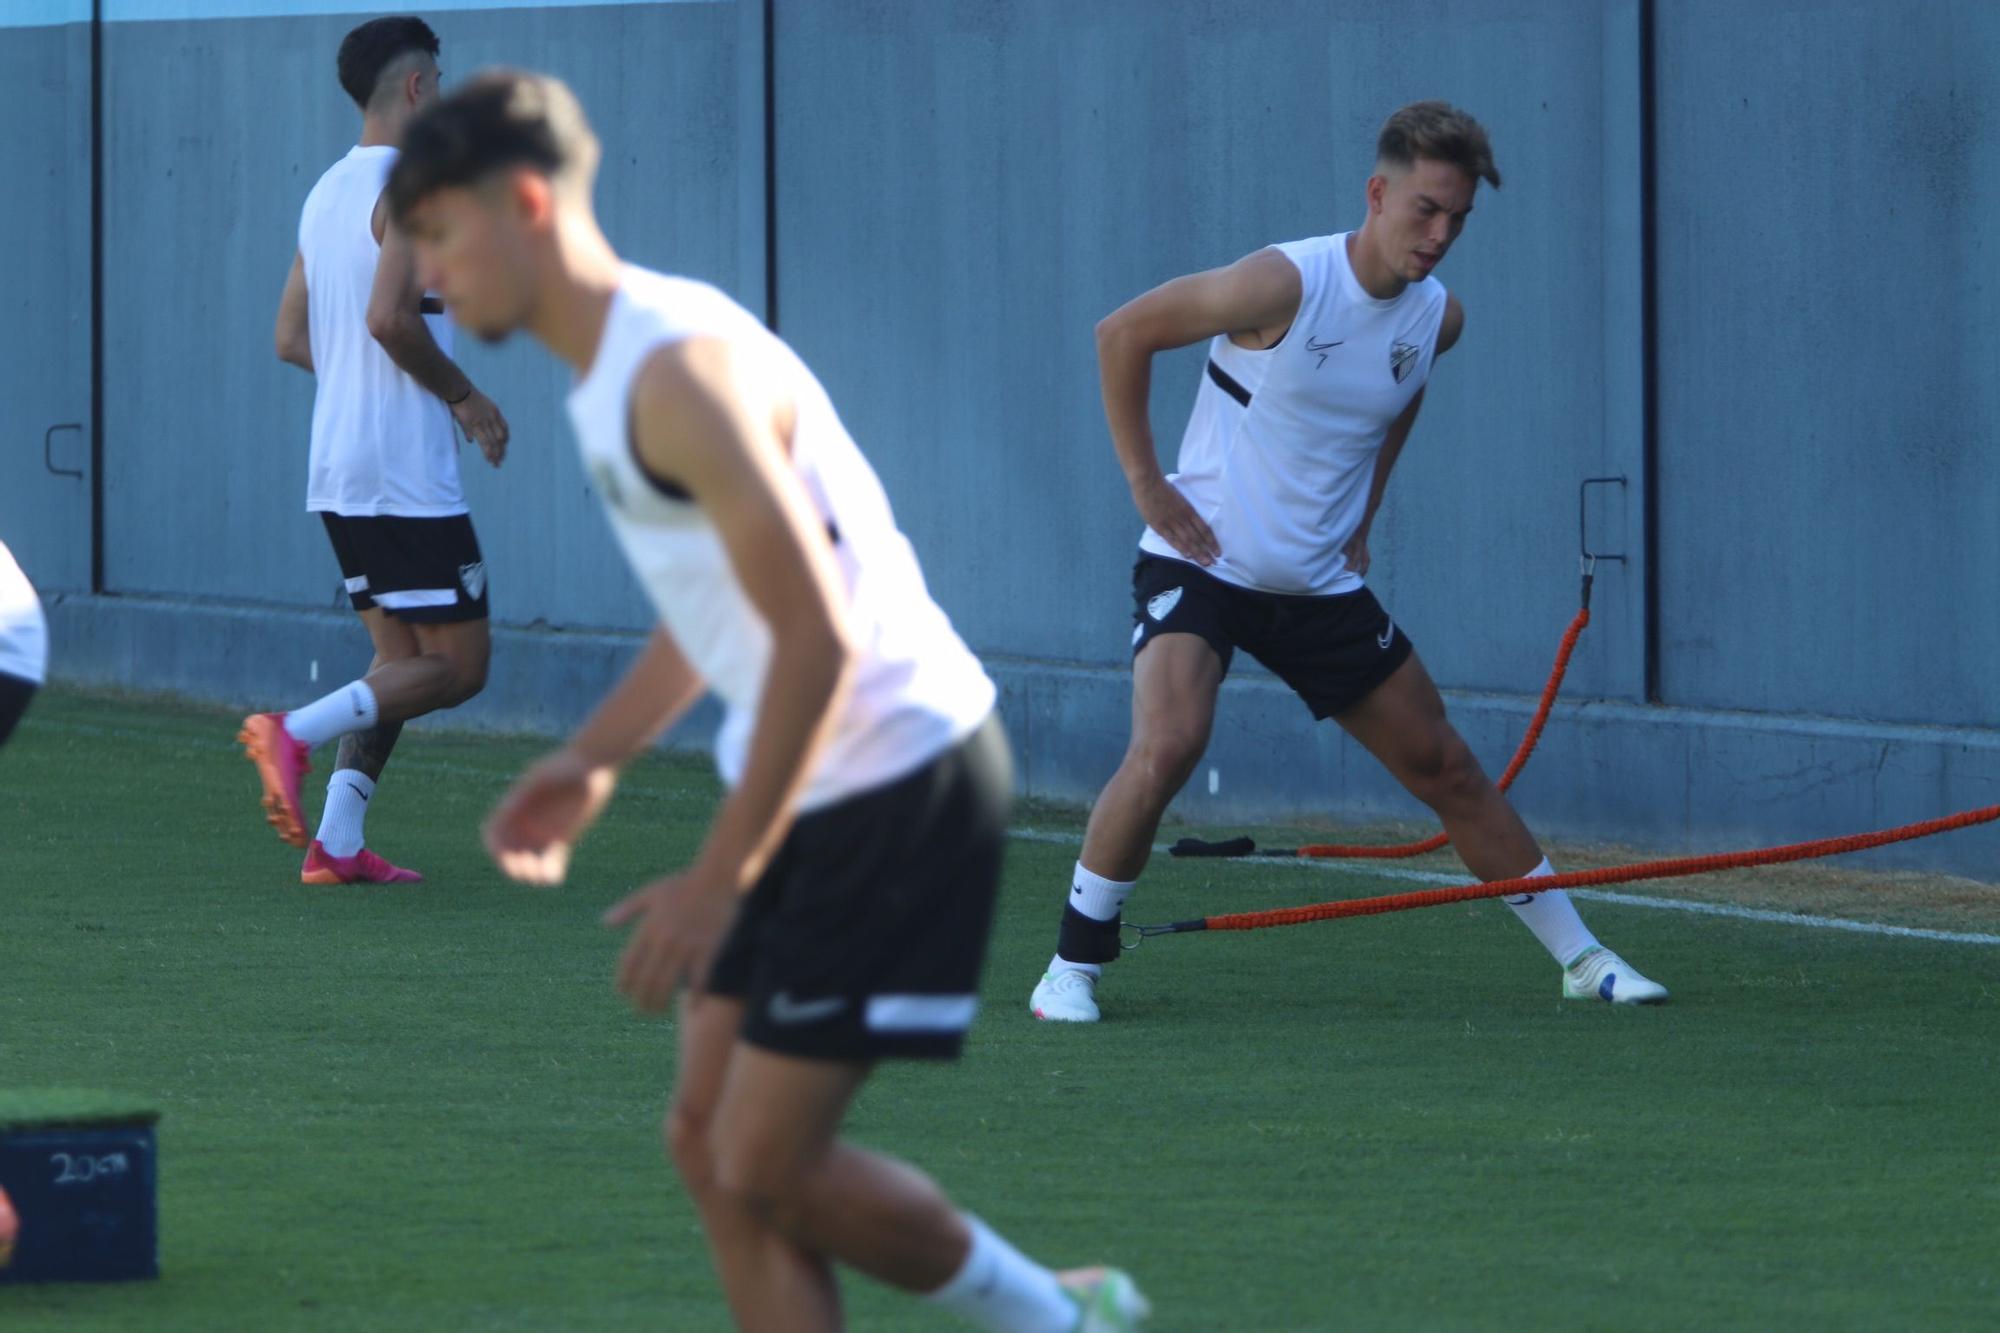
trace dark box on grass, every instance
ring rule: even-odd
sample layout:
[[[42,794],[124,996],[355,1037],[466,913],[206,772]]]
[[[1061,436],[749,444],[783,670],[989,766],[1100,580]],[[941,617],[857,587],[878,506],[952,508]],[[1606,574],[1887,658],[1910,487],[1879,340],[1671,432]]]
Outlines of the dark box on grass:
[[[20,1228],[10,1264],[0,1268],[0,1283],[146,1280],[158,1276],[155,1112],[89,1094],[32,1094],[0,1093],[0,1185],[11,1201]]]

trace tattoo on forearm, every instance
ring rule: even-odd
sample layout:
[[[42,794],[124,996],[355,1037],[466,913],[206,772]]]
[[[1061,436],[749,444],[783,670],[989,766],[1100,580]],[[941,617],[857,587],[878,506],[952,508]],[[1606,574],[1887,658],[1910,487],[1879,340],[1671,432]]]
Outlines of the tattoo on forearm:
[[[402,722],[382,723],[364,731],[348,733],[341,738],[335,768],[359,770],[372,781],[378,780],[402,730]]]

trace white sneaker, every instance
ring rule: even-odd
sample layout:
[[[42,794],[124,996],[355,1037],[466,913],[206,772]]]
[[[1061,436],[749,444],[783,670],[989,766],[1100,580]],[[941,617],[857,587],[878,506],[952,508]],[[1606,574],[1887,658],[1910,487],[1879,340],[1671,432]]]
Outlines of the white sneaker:
[[[1091,1023],[1099,1021],[1100,1011],[1094,999],[1095,976],[1075,968],[1063,968],[1046,973],[1031,994],[1030,1009],[1039,1020]]]
[[[1061,1272],[1057,1278],[1078,1303],[1080,1318],[1075,1333],[1128,1333],[1139,1328],[1151,1315],[1150,1304],[1127,1273],[1119,1269],[1102,1267]]]
[[[1588,950],[1564,970],[1562,993],[1566,999],[1595,999],[1624,1004],[1655,1004],[1666,1001],[1670,993],[1665,987],[1645,977],[1614,952],[1599,944]]]

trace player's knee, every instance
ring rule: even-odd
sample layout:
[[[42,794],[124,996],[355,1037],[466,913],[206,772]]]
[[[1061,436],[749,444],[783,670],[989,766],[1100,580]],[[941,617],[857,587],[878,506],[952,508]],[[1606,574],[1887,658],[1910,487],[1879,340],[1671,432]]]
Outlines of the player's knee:
[[[1457,734],[1448,734],[1429,743],[1416,758],[1412,773],[1412,788],[1420,798],[1435,809],[1453,809],[1477,800],[1483,793],[1488,780],[1469,747]]]
[[[446,676],[443,686],[443,697],[437,706],[441,708],[454,708],[479,695],[486,685],[488,663],[486,655],[453,651],[440,654],[446,667]]]
[[[680,1173],[691,1185],[706,1181],[712,1172],[712,1150],[710,1142],[710,1119],[703,1111],[687,1103],[675,1099],[662,1122],[662,1138],[666,1154]]]
[[[1454,737],[1453,742],[1447,749],[1445,761],[1439,780],[1448,798],[1456,803],[1464,803],[1482,798],[1491,783],[1468,745],[1461,739]]]
[[[782,1182],[772,1182],[764,1187],[731,1189],[727,1191],[735,1203],[764,1225],[787,1236],[799,1237],[806,1234],[808,1213],[805,1192],[795,1185]]]
[[[767,1225],[789,1234],[803,1226],[807,1203],[807,1180],[789,1165],[786,1155],[758,1150],[754,1145],[738,1141],[712,1141],[713,1164],[712,1186],[731,1203]]]
[[[1205,748],[1206,736],[1204,729],[1177,723],[1148,728],[1144,735],[1135,739],[1131,752],[1137,776],[1149,786],[1169,797],[1185,783]]]
[[[464,703],[482,692],[487,682],[489,658],[485,653],[458,660],[455,664],[454,679],[455,705]]]

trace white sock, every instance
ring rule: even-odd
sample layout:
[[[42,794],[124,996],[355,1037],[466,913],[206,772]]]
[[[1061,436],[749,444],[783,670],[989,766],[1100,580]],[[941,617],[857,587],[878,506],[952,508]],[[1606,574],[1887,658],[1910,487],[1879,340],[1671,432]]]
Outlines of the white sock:
[[[1090,871],[1079,861],[1074,868],[1069,904],[1083,915],[1099,921],[1108,921],[1118,917],[1126,900],[1136,885],[1136,881],[1124,882],[1109,880]],[[1101,964],[1077,962],[1065,959],[1058,953],[1052,957],[1048,971],[1071,970],[1083,972],[1093,977],[1102,976]]]
[[[317,836],[328,855],[345,858],[356,855],[364,845],[364,823],[369,801],[376,783],[358,770],[342,769],[334,772],[329,778],[326,801]]]
[[[1598,945],[1597,939],[1581,919],[1567,893],[1561,889],[1537,894],[1503,899],[1560,965],[1567,967],[1586,951]],[[1546,858],[1525,877],[1546,877],[1556,873]]]
[[[1033,1262],[971,1214],[962,1215],[972,1235],[970,1251],[961,1269],[942,1287],[927,1296],[927,1300],[993,1333],[1071,1333],[1079,1322],[1080,1308],[1050,1270]]]
[[[1069,903],[1084,915],[1098,921],[1109,921],[1119,916],[1124,903],[1134,889],[1136,881],[1124,882],[1109,880],[1090,871],[1079,861],[1074,868],[1072,886]]]
[[[314,702],[289,712],[285,717],[284,728],[294,739],[310,746],[319,744],[338,736],[367,729],[376,723],[378,716],[377,702],[371,687],[363,680],[356,680]]]

